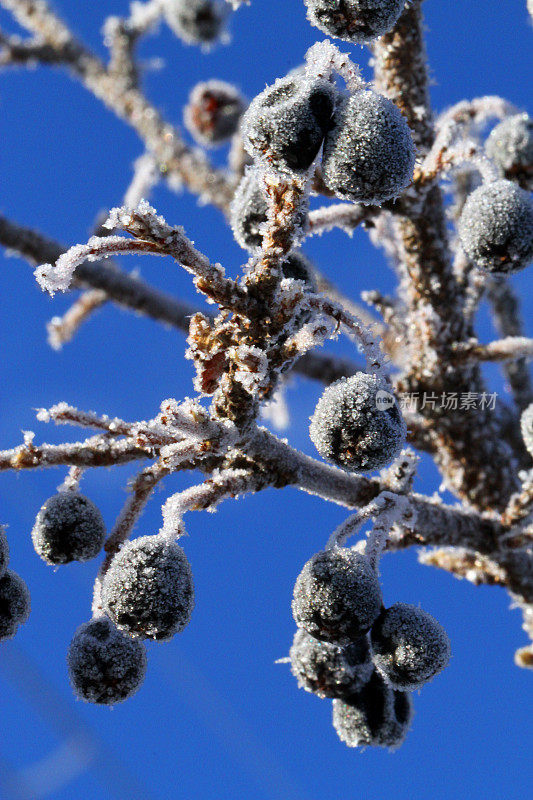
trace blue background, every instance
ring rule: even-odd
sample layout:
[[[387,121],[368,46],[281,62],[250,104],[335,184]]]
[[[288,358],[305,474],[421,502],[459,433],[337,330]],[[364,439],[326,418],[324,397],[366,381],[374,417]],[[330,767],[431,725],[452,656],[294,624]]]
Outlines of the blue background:
[[[73,699],[66,676],[65,653],[75,627],[88,618],[96,563],[51,570],[34,554],[29,535],[37,509],[63,479],[64,470],[1,475],[0,519],[8,524],[13,568],[22,574],[32,591],[32,615],[15,639],[0,646],[0,797],[102,800],[109,798],[304,800],[450,798],[524,798],[531,786],[531,674],[513,666],[513,649],[525,643],[520,616],[502,590],[474,586],[417,564],[415,552],[385,558],[381,569],[385,601],[419,603],[440,620],[450,635],[454,656],[449,669],[414,698],[416,715],[408,740],[398,752],[349,750],[339,742],[330,724],[331,704],[298,690],[287,666],[273,663],[288,652],[294,629],[290,606],[293,583],[302,565],[347,515],[343,510],[289,488],[222,505],[216,514],[188,514],[185,548],[194,570],[197,604],[190,626],[170,644],[149,645],[149,672],[142,690],[130,701],[111,710],[86,705]],[[68,308],[72,298],[41,294],[26,263],[1,255],[2,363],[0,446],[16,446],[26,428],[36,431],[38,441],[72,441],[84,432],[36,423],[33,409],[63,401],[130,420],[154,416],[162,399],[192,394],[190,362],[184,359],[184,335],[110,306],[101,310],[59,354],[46,345],[45,322]],[[60,70],[6,71],[0,77],[0,212],[69,244],[86,241],[98,210],[119,204],[142,146],[133,132]],[[204,55],[173,37],[166,26],[141,44],[142,58],[163,57],[164,67],[146,74],[146,92],[168,119],[179,124],[189,89],[199,80],[217,77],[237,83],[249,97],[302,61],[306,48],[323,36],[306,22],[302,0],[254,0],[231,19],[232,43]],[[464,97],[499,93],[524,108],[531,103],[532,35],[524,0],[458,3],[434,0],[425,4],[435,109],[441,109]],[[339,231],[307,243],[306,252],[350,294],[373,288],[389,291],[395,280],[381,253],[372,248],[363,230],[350,239]],[[235,275],[245,259],[219,213],[160,185],[151,201],[170,223],[182,224],[201,249]],[[56,6],[80,36],[103,55],[100,30],[104,15],[126,13],[127,0],[91,3],[57,0]],[[125,498],[124,488],[133,466],[87,473],[82,488],[100,507],[110,527]],[[290,442],[312,454],[307,432],[308,418],[320,393],[320,385],[296,378],[288,395],[292,417]],[[123,267],[140,268],[145,279],[181,297],[195,300],[189,277],[169,260],[125,259]],[[160,506],[167,495],[199,478],[188,474],[168,479],[149,506],[136,532],[153,533],[160,527]],[[439,488],[439,475],[424,456],[416,487],[430,494]],[[531,270],[512,279],[523,294],[526,319],[533,311]],[[367,51],[352,46],[351,52],[369,77]],[[506,391],[496,369],[489,368],[491,390]],[[483,310],[479,333],[486,341],[493,334]],[[7,14],[0,11],[0,25],[17,30]],[[343,341],[332,347],[349,355],[353,348]]]

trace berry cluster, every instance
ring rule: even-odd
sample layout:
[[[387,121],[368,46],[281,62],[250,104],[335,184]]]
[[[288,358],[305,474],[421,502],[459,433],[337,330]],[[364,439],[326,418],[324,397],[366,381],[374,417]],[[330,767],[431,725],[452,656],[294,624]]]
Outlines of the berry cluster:
[[[300,687],[320,697],[333,698],[333,725],[341,740],[351,747],[366,746],[398,747],[406,736],[412,717],[412,704],[408,692],[420,688],[446,667],[450,657],[450,644],[445,631],[433,617],[415,606],[399,603],[384,609],[380,585],[376,570],[368,557],[355,549],[337,547],[318,553],[306,563],[295,584],[292,611],[298,627],[290,652],[291,669]]]
[[[390,463],[399,453],[405,441],[406,428],[395,397],[390,391],[390,387],[373,374],[359,372],[348,378],[343,378],[327,387],[318,402],[310,424],[310,437],[321,456],[350,471],[364,472],[379,469]]]
[[[16,573],[8,568],[9,560],[9,548],[4,529],[0,525],[0,640],[12,638],[15,634],[19,625],[27,621],[30,611],[30,597],[26,582]]]
[[[142,639],[168,640],[188,624],[194,605],[194,592],[190,565],[183,551],[177,544],[155,536],[144,536],[126,544],[113,559],[102,581],[101,604],[103,614],[80,626],[74,636],[67,657],[71,682],[77,696],[88,702],[111,705],[125,700],[136,692],[142,683],[146,672],[146,650]]]
[[[362,88],[349,94],[340,90],[324,77],[312,77],[300,69],[275,82],[252,101],[243,119],[244,144],[251,156],[264,166],[288,175],[302,175],[308,171],[323,145],[322,169],[325,186],[338,197],[363,204],[379,204],[398,197],[411,181],[414,167],[415,149],[407,123],[394,103],[373,91]],[[260,201],[249,183],[240,190],[242,201],[246,195],[250,210],[257,212]],[[233,229],[239,228],[240,207],[234,203]]]

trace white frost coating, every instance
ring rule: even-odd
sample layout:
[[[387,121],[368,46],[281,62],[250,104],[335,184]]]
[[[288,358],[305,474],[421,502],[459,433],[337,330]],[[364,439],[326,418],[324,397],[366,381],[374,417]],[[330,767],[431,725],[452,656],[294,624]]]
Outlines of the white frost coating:
[[[141,245],[118,236],[100,237],[94,236],[85,244],[76,245],[60,256],[55,265],[45,264],[38,267],[34,272],[38,283],[44,291],[48,291],[52,296],[58,291],[64,292],[68,290],[72,281],[76,268],[85,261],[97,261],[107,257],[126,253],[133,254],[146,252],[146,248]]]
[[[322,77],[328,80],[334,71],[343,78],[349,91],[354,92],[363,88],[367,85],[361,76],[359,67],[352,62],[347,54],[343,53],[329,40],[316,43],[309,48],[305,56],[306,62],[306,73],[311,77]]]
[[[533,458],[533,403],[524,410],[521,417],[521,431],[524,443],[532,458]]]
[[[30,600],[30,596],[27,585],[21,577],[11,569],[6,569],[0,580],[0,641],[11,638],[14,636],[19,625],[25,623],[29,617],[31,604]]]

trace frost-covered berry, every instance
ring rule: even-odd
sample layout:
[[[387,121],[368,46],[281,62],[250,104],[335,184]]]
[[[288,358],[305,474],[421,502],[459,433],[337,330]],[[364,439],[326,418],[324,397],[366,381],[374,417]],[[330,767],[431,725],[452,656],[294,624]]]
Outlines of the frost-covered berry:
[[[362,472],[379,469],[390,463],[400,452],[405,440],[406,428],[395,398],[375,375],[359,372],[348,378],[343,378],[327,387],[318,402],[310,424],[310,437],[321,456],[348,470]]]
[[[30,609],[30,595],[26,583],[18,574],[8,568],[0,579],[0,640],[7,639],[14,636],[19,625],[25,623],[29,617]]]
[[[412,180],[415,157],[415,149],[410,131],[405,119],[392,101],[370,90],[363,90],[342,98],[335,111],[331,127],[325,136],[322,163],[323,182],[338,197],[364,204],[379,204],[398,197]]]
[[[101,617],[80,625],[75,633],[68,650],[67,659],[70,680],[76,696],[84,701],[99,704],[112,705],[122,702],[130,697],[138,690],[145,678],[147,661],[145,647],[143,643],[120,632],[107,617]]]
[[[524,443],[528,451],[533,459],[533,403],[527,407],[522,414],[521,419],[521,431]]]
[[[303,0],[308,9],[308,20],[315,26],[328,35],[348,41],[361,44],[367,43],[391,30],[397,21],[405,5],[405,0]]]
[[[475,265],[490,272],[503,273],[515,272],[524,268],[533,260],[533,202],[528,193],[509,180],[501,179],[481,186],[470,194],[465,203],[458,225],[458,233],[465,253]]]
[[[9,547],[6,535],[4,526],[0,525],[0,577],[5,574],[9,561]]]
[[[368,559],[364,555],[347,548],[335,548],[317,553],[305,564],[295,583],[292,605],[292,612],[298,627],[305,629],[311,636],[322,641],[343,644],[348,640],[355,640],[368,631],[382,609],[382,597],[378,578]]]
[[[491,131],[486,143],[486,153],[500,168],[508,179],[515,180],[525,189],[533,189],[533,119],[529,117],[527,113],[522,113],[506,118]]]
[[[70,491],[62,491],[51,497],[46,501],[39,511],[31,534],[35,550],[40,557],[49,564],[55,565],[68,563],[72,561],[87,561],[97,556],[103,545],[106,534],[105,525],[99,510],[88,498],[76,492]]]
[[[408,690],[418,689],[434,677],[448,665],[450,657],[450,642],[444,629],[430,614],[410,604],[397,603],[382,613],[371,629],[371,637],[374,663],[383,676],[397,689]]]
[[[291,251],[281,265],[282,274],[284,278],[290,278],[304,282],[309,289],[315,291],[316,289],[316,282],[313,273],[311,264],[307,258],[301,253],[297,251]]]
[[[243,118],[244,145],[250,154],[268,166],[285,173],[303,173],[310,167],[317,155],[331,120],[336,92],[335,87],[323,78],[308,78],[304,76],[286,76],[268,87],[253,100]]]
[[[294,637],[293,644],[290,650],[291,670],[298,682],[299,687],[320,697],[342,698],[348,696],[361,689],[370,678],[374,670],[370,655],[367,637],[362,637],[342,647],[329,643],[319,641],[302,629],[298,629]]]
[[[190,565],[181,547],[153,536],[144,536],[126,544],[114,559],[103,581],[102,598],[105,611],[118,628],[133,636],[165,641],[184,629],[189,622],[194,605],[194,590]]]
[[[184,110],[184,121],[187,128],[196,141],[207,146],[213,146],[224,142],[231,138],[238,129],[240,119],[246,107],[246,102],[238,90],[231,84],[218,80],[211,80],[197,84],[191,91],[188,103]]]
[[[252,252],[261,247],[264,227],[267,221],[268,202],[263,189],[263,183],[257,170],[252,168],[247,170],[240,182],[234,195],[230,208],[230,222],[235,239],[242,248]],[[303,230],[306,223],[306,208],[301,208],[295,217],[295,225]]]
[[[230,208],[230,221],[234,237],[241,247],[251,251],[261,247],[262,241],[262,227],[266,223],[268,204],[255,169],[249,169],[241,180],[234,195]]]
[[[219,39],[224,30],[227,13],[224,5],[216,0],[164,0],[163,5],[164,14],[168,25],[183,41],[189,44],[209,44]]]
[[[378,673],[374,672],[372,677],[362,690],[346,700],[334,699],[333,704],[333,725],[340,739],[350,747],[378,746],[390,748],[395,748],[402,744],[409,729],[413,713],[411,698],[404,692],[396,690],[389,686]]]

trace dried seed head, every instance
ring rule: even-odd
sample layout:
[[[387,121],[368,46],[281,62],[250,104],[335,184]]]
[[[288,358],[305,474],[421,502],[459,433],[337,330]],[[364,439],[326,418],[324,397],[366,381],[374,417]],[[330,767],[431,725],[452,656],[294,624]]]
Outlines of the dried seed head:
[[[305,564],[295,584],[292,606],[293,615],[298,627],[305,629],[311,636],[322,641],[345,644],[347,640],[355,640],[363,635],[371,626],[381,611],[382,599],[378,578],[368,559],[364,555],[347,548],[337,548],[318,552]]]
[[[363,472],[382,468],[394,460],[401,450],[405,440],[406,428],[395,397],[375,375],[359,372],[348,378],[343,378],[327,387],[318,402],[310,424],[310,437],[321,456],[348,470]]]
[[[0,524],[0,578],[5,574],[9,561],[9,547],[6,535],[4,526]]]
[[[516,181],[525,189],[533,190],[533,120],[525,112],[507,118],[494,127],[488,138],[486,144],[486,153],[498,166],[502,171],[507,179]]]
[[[217,80],[212,80],[195,85],[191,92],[188,103],[184,110],[184,121],[187,128],[196,141],[207,146],[212,146],[223,143],[232,137],[238,129],[240,119],[246,107],[246,102],[238,90],[231,84]]]
[[[532,458],[533,458],[533,403],[524,410],[521,417],[521,431],[524,443]]]
[[[227,14],[224,6],[216,0],[164,0],[163,9],[167,23],[177,36],[189,44],[209,44],[219,39],[223,33]]]
[[[108,705],[115,705],[131,697],[140,687],[145,677],[147,662],[145,644],[120,632],[107,617],[101,617],[80,625],[75,633],[68,650],[67,659],[70,681],[77,697],[87,702]]]
[[[170,543],[155,536],[144,536],[126,544],[114,559],[103,581],[102,598],[105,611],[118,628],[132,636],[160,640],[167,640],[184,629],[189,622],[194,605],[194,593],[191,569],[184,552],[175,542]]]
[[[295,634],[293,644],[290,650],[291,670],[298,682],[299,687],[320,697],[343,698],[359,691],[370,678],[374,669],[370,656],[368,641],[366,637],[362,637],[342,647],[330,643],[318,641],[302,629],[298,629]]]
[[[307,172],[317,155],[331,120],[336,90],[332,84],[321,78],[309,78],[303,73],[276,80],[274,84],[268,87],[252,101],[243,119],[244,144],[250,155],[260,160],[267,166],[288,174]]]
[[[333,725],[340,739],[350,747],[377,746],[391,748],[396,748],[402,744],[409,729],[413,714],[411,698],[407,693],[390,688],[378,673],[374,672],[372,677],[362,690],[346,700],[337,699],[333,701]]]
[[[374,653],[373,659],[376,666],[383,676],[397,689],[408,690],[418,689],[434,677],[448,665],[451,653],[449,640],[444,628],[429,614],[413,605],[397,603],[383,612],[371,629],[371,640]]]
[[[308,9],[308,18],[311,23],[329,36],[333,36],[350,42],[363,44],[367,43],[391,30],[397,21],[405,5],[405,0],[303,0]]]
[[[494,273],[507,273],[519,271],[527,266],[533,259],[533,202],[529,194],[512,182],[502,179],[481,186],[471,193],[465,203],[458,225],[458,232],[464,251],[471,261],[478,267]]]
[[[87,561],[97,556],[103,545],[106,534],[105,525],[99,510],[88,498],[76,492],[62,491],[48,499],[43,505],[38,513],[32,533],[33,544],[38,555],[49,564],[57,565],[77,561]]]
[[[327,187],[339,197],[355,202],[366,204],[379,204],[398,197],[412,180],[415,157],[415,149],[407,122],[392,101],[370,90],[363,90],[342,98],[334,113],[331,129],[327,132],[324,143],[322,166],[323,180]]]
[[[18,574],[8,568],[0,579],[0,640],[8,639],[14,636],[19,625],[26,622],[30,613],[30,595],[26,583]]]
[[[263,237],[263,231],[267,222],[268,203],[263,187],[263,182],[257,169],[251,168],[246,171],[237,188],[230,207],[230,222],[234,238],[243,249],[254,252],[261,248]],[[295,218],[295,224],[298,228],[303,230],[307,222],[306,207],[301,207]],[[298,234],[294,237],[296,241],[300,238]]]

